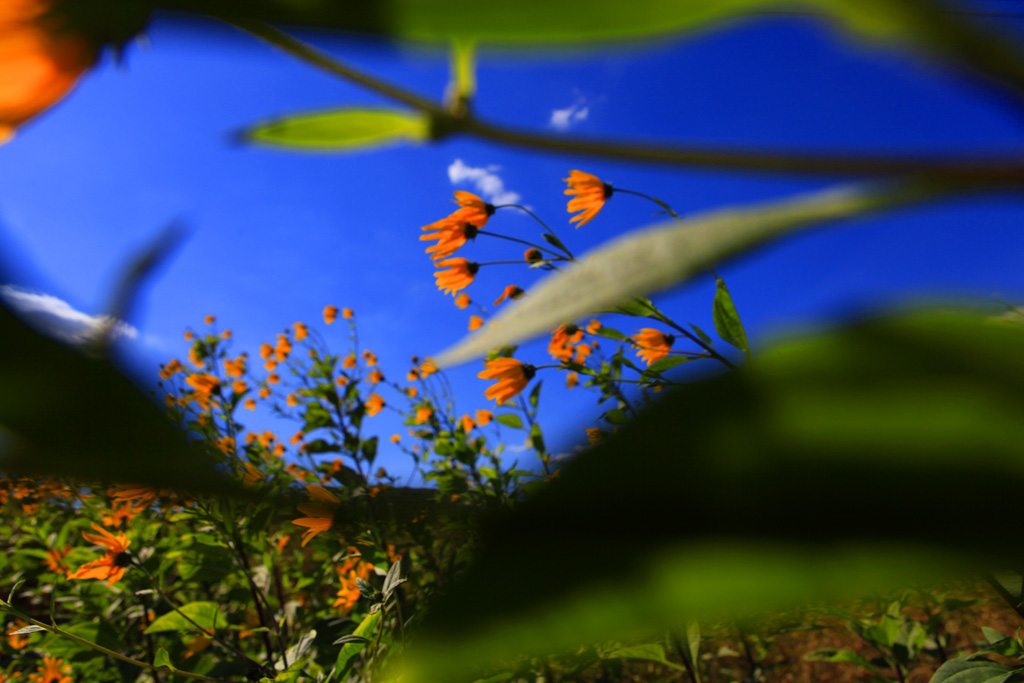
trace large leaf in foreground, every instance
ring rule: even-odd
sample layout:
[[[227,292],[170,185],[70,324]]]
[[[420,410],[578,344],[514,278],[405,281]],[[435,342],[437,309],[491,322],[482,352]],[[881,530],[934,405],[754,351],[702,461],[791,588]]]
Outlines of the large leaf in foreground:
[[[725,209],[694,217],[682,225],[674,221],[627,233],[581,256],[579,262],[545,278],[530,289],[527,296],[509,304],[491,323],[435,357],[439,365],[446,366],[464,362],[505,344],[514,344],[584,316],[611,309],[630,299],[677,285],[714,265],[780,237],[820,225],[926,199],[936,191],[919,183],[844,187],[750,207]]]
[[[409,680],[460,677],[499,658],[571,648],[582,643],[654,636],[689,619],[753,615],[821,600],[927,581],[990,562],[1023,560],[1015,526],[1024,471],[1024,326],[987,323],[973,316],[924,314],[857,326],[845,331],[784,343],[761,354],[751,369],[688,386],[670,395],[599,446],[579,456],[547,489],[489,528],[478,562],[432,610],[409,657]]]
[[[429,137],[430,122],[426,115],[386,109],[351,108],[308,114],[297,114],[257,126],[245,132],[244,137],[249,141],[299,150],[344,152],[392,145],[404,142],[421,142]]]
[[[174,427],[157,406],[107,360],[90,357],[29,328],[6,308],[0,306],[0,336],[3,340],[3,352],[0,356],[0,470],[11,475],[49,475],[152,485],[194,492],[243,493],[242,488],[218,474],[213,461],[197,444],[187,442],[184,433]]]

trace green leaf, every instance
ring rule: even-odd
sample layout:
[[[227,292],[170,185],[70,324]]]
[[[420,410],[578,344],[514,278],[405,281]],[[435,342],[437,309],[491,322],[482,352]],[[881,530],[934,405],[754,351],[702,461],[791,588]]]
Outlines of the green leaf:
[[[845,330],[777,344],[749,369],[681,387],[564,468],[561,475],[501,522],[489,526],[473,566],[433,605],[407,658],[410,683],[429,673],[455,676],[501,657],[566,651],[588,642],[645,640],[685,620],[753,616],[799,605],[924,584],[982,566],[1017,566],[1023,552],[1004,541],[1014,530],[1018,492],[1024,484],[1024,354],[1024,328],[992,325],[977,317],[959,314],[915,314],[857,325]],[[955,509],[985,509],[987,523],[981,530],[970,517],[949,516],[941,526],[894,524],[893,519],[911,519],[938,504]],[[864,505],[868,490],[886,505]],[[918,636],[906,633],[907,651]]]
[[[804,659],[810,661],[823,661],[837,663],[851,663],[859,666],[877,674],[878,672],[877,668],[869,661],[854,651],[843,649],[838,650],[818,650],[810,652],[804,655]]]
[[[713,342],[709,335],[708,335],[699,327],[693,323],[689,323],[691,328],[692,328],[700,340],[710,347],[713,347]]]
[[[210,631],[226,626],[227,620],[220,612],[218,603],[205,601],[184,604],[179,609],[186,617],[176,611],[169,612],[155,619],[145,631],[146,634],[175,631],[198,631],[197,626]],[[196,624],[191,623],[189,619]]]
[[[929,683],[1002,683],[1012,678],[1017,670],[983,658],[976,659],[958,658],[944,663],[935,673]]]
[[[523,429],[523,424],[521,418],[517,414],[504,413],[506,414],[495,415],[494,420],[508,427],[518,429]]]
[[[154,666],[159,667],[166,667],[172,670],[176,670],[171,663],[169,655],[167,651],[162,647],[157,649],[153,661]]]
[[[424,114],[385,109],[358,109],[352,108],[317,113],[292,115],[279,120],[259,125],[245,132],[244,136],[248,141],[308,151],[320,151],[343,152],[386,146],[401,142],[421,142],[429,137],[429,118]]]
[[[620,648],[601,655],[601,659],[637,659],[657,662],[684,672],[686,668],[668,660],[665,653],[662,645],[657,643],[651,643],[642,645]]]
[[[651,364],[643,373],[644,378],[654,377],[660,375],[669,370],[679,365],[695,359],[691,357],[678,355],[671,355],[658,360]]]
[[[545,278],[529,290],[529,294],[506,307],[485,327],[434,357],[440,366],[451,366],[485,354],[488,350],[506,344],[515,344],[594,311],[606,310],[641,295],[659,291],[683,282],[714,265],[785,235],[824,224],[934,197],[941,190],[923,183],[893,183],[839,188],[742,209],[730,208],[695,217],[682,226],[674,221],[627,233],[580,257],[577,262]]]
[[[352,664],[354,659],[363,649],[366,643],[360,642],[348,642],[343,645],[338,654],[335,665],[336,680],[345,680],[345,675]],[[374,634],[381,616],[380,611],[366,615],[351,635],[358,636],[369,640]]]
[[[749,348],[745,331],[724,280],[719,277],[716,284],[716,293],[713,305],[714,321],[717,332],[722,339],[745,353],[749,357]]]
[[[596,332],[597,335],[619,341],[628,341],[629,339],[625,334],[613,328],[602,326]]]
[[[122,646],[116,630],[108,622],[89,622],[72,624],[62,629],[78,637],[106,648],[117,651],[121,650]],[[51,634],[41,640],[38,647],[51,656],[71,660],[77,659],[82,660],[90,658],[95,655],[95,651],[87,646],[62,636]]]
[[[90,356],[29,328],[4,306],[0,306],[0,336],[4,341],[4,353],[0,357],[0,468],[9,476],[45,475],[142,484],[199,493],[216,493],[251,497],[251,492],[217,472],[214,459],[197,443],[191,443],[131,381],[108,361]]]

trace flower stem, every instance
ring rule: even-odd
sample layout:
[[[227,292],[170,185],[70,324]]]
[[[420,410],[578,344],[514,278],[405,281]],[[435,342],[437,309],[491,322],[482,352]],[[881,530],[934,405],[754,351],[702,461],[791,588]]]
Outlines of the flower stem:
[[[553,239],[555,244],[558,245],[570,260],[575,260],[574,256],[558,237],[550,227],[532,211],[524,206],[517,204],[504,204],[495,206],[495,209],[502,208],[514,208],[524,212],[536,220]]]
[[[564,258],[562,255],[546,248],[528,241],[488,231],[478,230],[477,234],[493,237],[519,243],[548,253],[560,259]]]

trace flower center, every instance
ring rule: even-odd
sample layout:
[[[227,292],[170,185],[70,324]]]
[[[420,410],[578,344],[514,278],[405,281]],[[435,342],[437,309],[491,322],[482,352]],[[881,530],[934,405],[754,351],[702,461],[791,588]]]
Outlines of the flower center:
[[[603,197],[606,200],[611,197],[613,193],[613,189],[611,185],[607,183],[602,183],[602,187]]]
[[[122,551],[116,555],[113,561],[114,565],[121,568],[126,568],[131,566],[133,560],[131,554],[126,551]]]

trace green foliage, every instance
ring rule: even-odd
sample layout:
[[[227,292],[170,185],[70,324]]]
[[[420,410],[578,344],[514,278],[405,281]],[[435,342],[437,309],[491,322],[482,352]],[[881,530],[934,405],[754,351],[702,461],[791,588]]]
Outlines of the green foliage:
[[[259,125],[247,131],[244,135],[248,141],[300,150],[317,151],[351,151],[405,142],[422,142],[430,136],[430,121],[426,116],[385,109],[343,109],[334,111],[290,116],[276,121]]]

